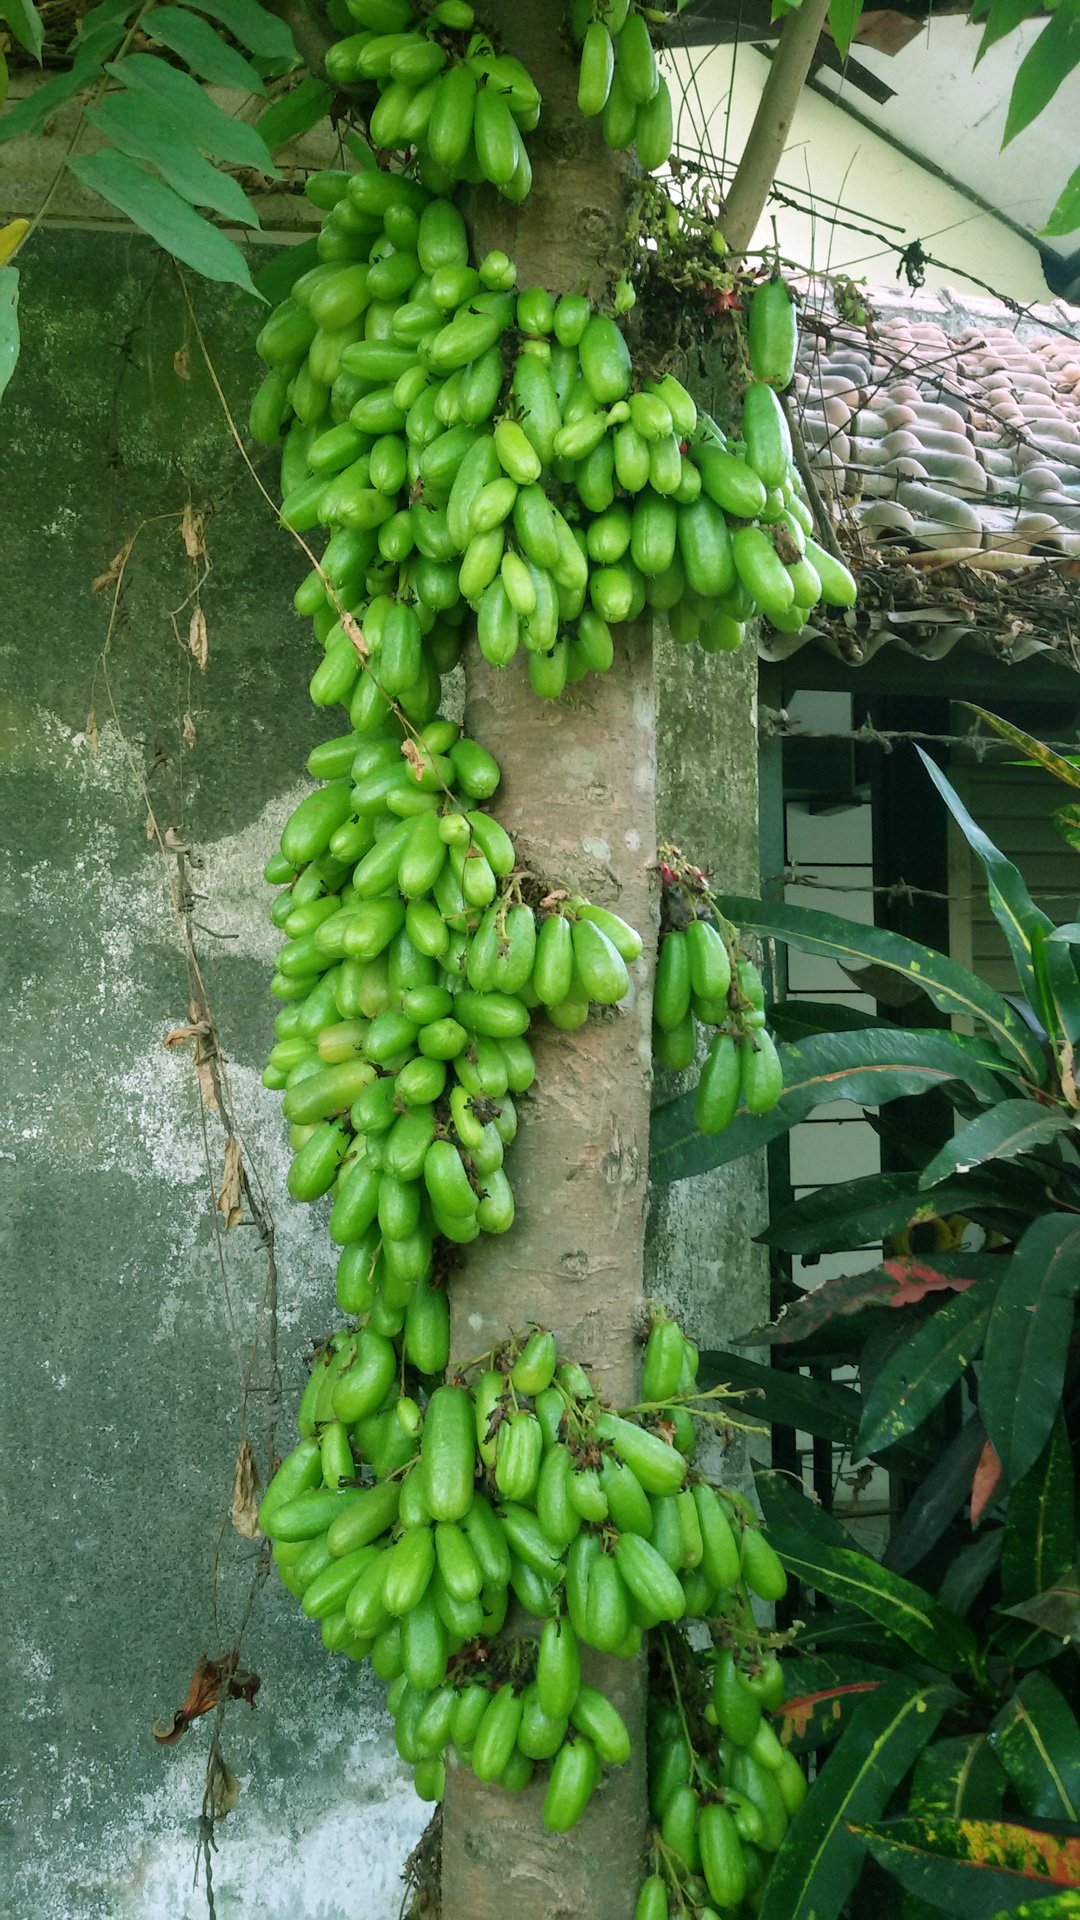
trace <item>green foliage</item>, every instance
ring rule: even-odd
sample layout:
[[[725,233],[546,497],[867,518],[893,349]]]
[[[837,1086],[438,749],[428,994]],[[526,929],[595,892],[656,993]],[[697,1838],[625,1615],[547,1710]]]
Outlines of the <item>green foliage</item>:
[[[905,1920],[1024,1912],[1032,1900],[1080,1886],[1080,1848],[1057,1834],[1076,1825],[1080,1803],[1080,1732],[1073,1712],[1076,1560],[1076,1301],[1080,1288],[1080,1164],[1073,1054],[1080,1000],[1073,924],[1056,928],[935,766],[927,770],[984,869],[990,902],[1009,943],[1020,991],[1007,1000],[955,963],[888,932],[782,904],[722,901],[742,927],[855,966],[871,962],[917,984],[939,1010],[966,1015],[984,1037],[846,1021],[821,1032],[821,1008],[774,1010],[787,1082],[770,1134],[839,1095],[874,1107],[937,1085],[954,1110],[954,1132],[943,1147],[905,1135],[911,1166],[822,1189],[774,1213],[762,1242],[809,1258],[885,1240],[881,1265],[795,1295],[775,1326],[748,1331],[740,1343],[770,1345],[781,1364],[771,1369],[716,1353],[702,1356],[707,1376],[757,1388],[765,1415],[890,1470],[905,1493],[881,1563],[778,1473],[761,1476],[761,1499],[774,1549],[814,1603],[800,1639],[778,1728],[798,1753],[818,1752],[820,1773],[777,1858],[761,1912],[836,1920],[857,1885],[867,1851],[906,1892]],[[659,1176],[670,1180],[758,1143],[742,1115],[719,1141],[694,1135],[683,1101],[658,1116]],[[1077,770],[1020,730],[993,722],[1014,747],[1073,787]],[[859,1812],[859,1771],[875,1741],[883,1741],[884,1786],[872,1815]],[[922,1690],[931,1707],[907,1722],[901,1709]],[[981,1228],[984,1249],[966,1253],[958,1241]],[[843,1385],[826,1377],[837,1366],[855,1370]]]
[[[70,69],[57,73],[0,118],[0,143],[41,129],[55,110],[77,94],[87,92],[86,120],[108,144],[91,155],[73,155],[66,164],[79,179],[175,257],[209,279],[230,283],[257,294],[242,252],[207,215],[257,229],[258,212],[230,168],[242,168],[270,179],[277,177],[267,137],[212,101],[202,82],[235,90],[247,97],[264,94],[266,75],[286,72],[299,62],[289,27],[255,0],[199,0],[198,10],[178,4],[138,9],[125,0],[104,0],[83,17],[69,49]],[[40,55],[42,23],[30,0],[2,0],[9,26],[26,50]],[[164,53],[128,52],[136,27],[142,37],[158,44]],[[314,81],[320,111],[305,123],[311,126],[328,104],[328,89]],[[287,130],[268,128],[278,142],[294,136]]]

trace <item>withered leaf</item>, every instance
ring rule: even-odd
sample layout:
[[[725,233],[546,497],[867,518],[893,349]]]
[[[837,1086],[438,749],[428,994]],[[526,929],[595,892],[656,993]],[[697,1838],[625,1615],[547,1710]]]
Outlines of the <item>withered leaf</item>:
[[[187,644],[201,672],[205,672],[208,658],[208,637],[206,619],[201,607],[197,604],[191,614],[188,631]]]
[[[92,591],[96,593],[119,581],[122,576],[133,547],[135,537],[133,534],[124,544],[113,557],[105,571],[92,581]]]
[[[362,630],[352,614],[347,611],[342,611],[340,619],[340,625],[352,644],[361,661],[366,661],[370,655],[370,649]]]
[[[253,1541],[260,1535],[257,1520],[258,1505],[259,1473],[246,1436],[240,1443],[234,1477],[231,1514],[233,1527],[240,1536]]]
[[[211,1755],[208,1767],[207,1784],[210,1802],[214,1815],[219,1818],[228,1814],[237,1803],[241,1790],[240,1782],[215,1751]]]
[[[190,381],[190,358],[188,349],[186,345],[177,348],[173,358],[173,369],[176,376],[183,381]]]
[[[193,749],[196,744],[196,731],[190,710],[185,709],[182,728],[182,736],[185,746],[189,749]]]
[[[93,754],[98,750],[99,738],[95,706],[91,705],[88,712],[84,726],[84,737],[89,751]]]
[[[221,1187],[217,1199],[217,1210],[225,1215],[226,1231],[238,1224],[243,1218],[242,1198],[244,1182],[244,1171],[238,1140],[230,1133],[226,1143],[224,1170]]]
[[[194,560],[204,557],[205,549],[203,537],[204,515],[189,502],[184,507],[181,519],[181,536],[187,557]]]
[[[230,1654],[216,1661],[202,1655],[197,1661],[183,1705],[165,1719],[155,1722],[152,1728],[153,1737],[162,1745],[175,1744],[182,1736],[191,1721],[208,1713],[224,1701],[234,1699],[244,1699],[254,1708],[256,1694],[261,1684],[260,1676],[239,1666],[236,1655]]]

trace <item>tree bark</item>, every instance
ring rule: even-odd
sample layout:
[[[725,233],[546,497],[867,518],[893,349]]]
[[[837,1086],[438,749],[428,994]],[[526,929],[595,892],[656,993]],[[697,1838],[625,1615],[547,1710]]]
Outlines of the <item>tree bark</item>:
[[[495,811],[515,839],[519,863],[553,883],[576,888],[627,917],[646,940],[627,1002],[568,1034],[537,1021],[536,1083],[520,1103],[521,1128],[508,1164],[518,1208],[514,1228],[504,1239],[474,1241],[451,1292],[453,1356],[466,1359],[531,1321],[552,1327],[563,1351],[588,1365],[602,1393],[624,1403],[633,1397],[638,1371],[651,1067],[651,992],[656,926],[655,808],[656,786],[652,653],[648,622],[619,632],[615,665],[606,676],[591,676],[550,705],[533,696],[523,659],[498,672],[477,657],[469,669],[466,726],[498,758],[504,774]],[[585,1671],[619,1705],[633,1735],[632,1761],[610,1772],[578,1827],[567,1835],[548,1835],[542,1824],[543,1781],[518,1796],[480,1785],[464,1768],[452,1771],[447,1782],[442,1859],[442,1920],[628,1920],[644,1868],[644,1664],[593,1656]],[[517,262],[519,285],[600,293],[618,266],[633,175],[625,157],[604,149],[596,122],[584,121],[576,108],[576,56],[564,38],[562,0],[513,7],[503,0],[492,23],[504,48],[525,60],[544,95],[543,117],[530,141],[534,189],[521,208],[478,193],[470,212],[476,256],[499,246]]]

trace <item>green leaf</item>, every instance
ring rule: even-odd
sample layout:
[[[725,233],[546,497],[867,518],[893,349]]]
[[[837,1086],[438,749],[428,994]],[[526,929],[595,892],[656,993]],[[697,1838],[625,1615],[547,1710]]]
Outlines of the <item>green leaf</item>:
[[[1004,1219],[1013,1211],[1023,1210],[1022,1189],[1002,1190],[981,1203],[987,1188],[970,1175],[939,1185],[931,1196],[922,1194],[916,1172],[864,1176],[817,1190],[775,1213],[768,1228],[757,1238],[763,1243],[789,1252],[818,1254],[856,1249],[955,1211],[990,1211]]]
[[[1037,1219],[1018,1242],[998,1294],[986,1338],[979,1397],[984,1425],[1001,1461],[1006,1484],[1014,1488],[1042,1453],[1057,1415],[1080,1283],[1080,1217],[1048,1214]]]
[[[0,144],[12,139],[37,130],[46,122],[50,114],[85,87],[93,76],[94,68],[73,70],[57,74],[33,90],[28,96],[11,107],[0,119]]]
[[[238,247],[181,199],[174,191],[125,154],[109,149],[70,160],[69,164],[79,179],[127,216],[172,255],[210,280],[232,283],[254,292],[246,262]]]
[[[985,709],[971,703],[961,703],[983,721],[1001,737],[1069,787],[1080,788],[1080,766],[1074,760],[1062,755],[1031,734]]]
[[[1075,852],[1080,850],[1080,804],[1070,803],[1054,810],[1052,817],[1055,829],[1068,846]],[[1060,938],[1060,930],[1055,930],[1055,934],[1047,938]]]
[[[927,1256],[891,1256],[878,1267],[851,1275],[830,1277],[785,1305],[775,1325],[755,1329],[732,1340],[734,1346],[763,1345],[795,1346],[820,1330],[858,1317],[870,1308],[903,1309],[939,1292],[963,1291],[996,1272],[1001,1256],[957,1253]]]
[[[1080,1840],[1006,1822],[941,1818],[928,1822],[901,1817],[875,1826],[859,1825],[855,1830],[878,1862],[908,1890],[960,1920],[995,1920],[998,1913],[1012,1913],[1039,1890],[1056,1893],[1063,1886],[1080,1886]]]
[[[976,67],[992,46],[1040,10],[1040,0],[991,0],[987,12],[987,23],[974,63]]]
[[[1040,231],[1041,236],[1056,237],[1071,234],[1080,224],[1080,167],[1072,175],[1059,197],[1044,227]],[[1072,783],[1080,786],[1080,780]]]
[[[1066,1889],[1045,1899],[1039,1898],[1008,1910],[1009,1920],[1080,1920],[1080,1892]],[[994,1916],[994,1920],[1006,1920],[1006,1911]]]
[[[778,1105],[763,1117],[741,1113],[720,1135],[702,1135],[696,1127],[694,1091],[657,1109],[652,1120],[650,1174],[653,1181],[673,1181],[695,1175],[739,1157],[786,1132],[821,1104],[841,1099],[874,1106],[962,1082],[986,1101],[1000,1101],[1001,1089],[995,1074],[1010,1071],[991,1046],[934,1030],[904,1030],[885,1025],[852,1031],[819,1033],[804,1041],[779,1048],[785,1083]]]
[[[1029,1672],[991,1724],[989,1738],[1025,1812],[1033,1817],[1075,1823],[1080,1819],[1080,1728],[1070,1706],[1052,1682],[1039,1672]]]
[[[1070,945],[1080,944],[1080,922],[1074,921],[1057,926],[1052,934],[1048,936],[1048,944],[1055,942]]]
[[[291,29],[285,21],[254,0],[189,0],[201,12],[221,21],[230,33],[257,57],[275,63],[284,62],[297,63],[299,58]]]
[[[890,1356],[875,1376],[865,1397],[857,1445],[859,1454],[872,1454],[892,1446],[922,1425],[981,1349],[999,1282],[990,1279],[939,1306],[921,1327]]]
[[[1064,1418],[1059,1412],[1048,1440],[1041,1454],[1013,1491],[1007,1508],[1002,1565],[1002,1603],[1007,1607],[1046,1590],[1071,1563],[1075,1552],[1075,1489],[1071,1446]]]
[[[1017,1099],[1002,1101],[963,1126],[922,1171],[919,1184],[922,1189],[931,1188],[951,1174],[966,1172],[988,1161],[1014,1158],[1052,1140],[1060,1133],[1073,1128],[1073,1116],[1063,1108],[1041,1106],[1032,1100]]]
[[[1055,1637],[1064,1644],[1080,1644],[1080,1563],[1075,1563],[1038,1595],[1005,1610],[1007,1618],[1022,1620]]]
[[[875,962],[922,990],[936,1007],[949,1015],[972,1019],[985,1026],[1002,1052],[1019,1060],[1027,1076],[1041,1084],[1046,1068],[1036,1041],[1008,1002],[967,969],[939,953],[886,928],[860,924],[838,916],[784,902],[762,902],[749,897],[723,896],[719,903],[724,914],[744,931],[779,939],[803,952],[831,957],[845,967],[858,967]]]
[[[886,1629],[854,1607],[840,1606],[827,1609],[808,1607],[799,1639],[800,1649],[829,1654],[837,1650],[847,1654],[858,1648],[860,1657],[871,1657],[887,1667],[909,1669],[912,1656]]]
[[[816,1538],[824,1544],[846,1549],[854,1548],[855,1543],[850,1533],[829,1511],[807,1497],[800,1484],[788,1474],[772,1469],[755,1471],[754,1484],[766,1523],[769,1527],[783,1525],[796,1528]]]
[[[934,1667],[949,1672],[969,1662],[976,1644],[967,1625],[918,1586],[881,1567],[878,1563],[860,1552],[829,1546],[794,1528],[779,1526],[770,1530],[771,1543],[790,1572],[805,1585],[812,1587],[837,1603],[855,1606],[880,1623]]]
[[[964,1617],[997,1567],[1002,1551],[1003,1529],[997,1527],[984,1529],[974,1541],[954,1556],[940,1583],[939,1599],[954,1612]]]
[[[277,246],[270,250],[263,263],[254,274],[254,283],[257,290],[270,304],[276,304],[288,297],[295,279],[319,262],[316,237],[312,237],[295,245],[288,244]]]
[[[19,46],[41,65],[41,51],[44,41],[44,27],[33,0],[0,0],[0,19],[5,20]]]
[[[107,64],[107,71],[125,85],[149,96],[185,125],[196,145],[219,160],[255,170],[270,178],[280,177],[265,143],[253,127],[223,111],[191,76],[153,56],[131,53],[120,62]]]
[[[192,205],[209,207],[226,218],[257,229],[260,218],[236,180],[213,166],[190,142],[183,127],[137,93],[115,92],[106,95],[96,106],[87,109],[86,120],[106,135],[113,145],[136,160],[151,162],[172,188]]]
[[[976,1734],[963,1734],[941,1740],[923,1750],[914,1769],[908,1807],[909,1814],[938,1818],[993,1818],[1000,1808],[1007,1782],[987,1735],[981,1732]]]
[[[978,1416],[973,1414],[939,1455],[891,1529],[882,1563],[901,1575],[911,1572],[937,1543],[967,1499],[986,1435]],[[962,1616],[967,1608],[948,1597],[942,1588],[937,1595]]]
[[[797,1043],[824,1032],[863,1031],[892,1024],[842,1002],[790,1000],[772,1003],[769,1008],[769,1028],[778,1039]]]
[[[1080,0],[1063,0],[1024,57],[1016,74],[1011,94],[1002,146],[1006,146],[1043,111],[1080,59]]]
[[[782,1744],[796,1754],[814,1752],[838,1739],[861,1704],[891,1675],[888,1669],[839,1652],[827,1655],[802,1654],[784,1661],[785,1701],[771,1716],[773,1728]]]
[[[899,1674],[886,1680],[859,1708],[795,1816],[767,1877],[760,1913],[761,1920],[836,1920],[858,1879],[862,1857],[862,1844],[851,1823],[877,1819],[919,1752],[931,1739],[942,1714],[959,1696],[949,1684],[923,1685]]]
[[[297,86],[279,96],[259,117],[256,127],[269,149],[274,150],[299,137],[319,123],[329,111],[332,98],[331,89],[322,81],[309,74]]]
[[[19,281],[19,270],[13,266],[0,267],[0,398],[4,394],[17,365],[20,347],[20,335],[18,315]]]
[[[921,760],[969,844],[984,868],[991,908],[1007,940],[1020,985],[1029,1005],[1045,1019],[1044,998],[1033,947],[1035,934],[1053,932],[1053,924],[1043,911],[1037,908],[1017,867],[1000,852],[969,812],[941,769],[921,748],[917,749]],[[1068,1036],[1075,1039],[1080,1025],[1074,1022],[1075,1030]]]
[[[862,12],[863,0],[830,0],[828,15],[829,30],[843,59],[847,58]]]
[[[141,27],[148,36],[178,54],[193,72],[209,82],[249,94],[266,92],[261,78],[245,57],[227,44],[215,30],[196,14],[181,8],[163,5],[148,10],[142,16]]]
[[[800,1374],[764,1366],[729,1352],[702,1350],[699,1360],[698,1385],[702,1391],[721,1383],[754,1395],[743,1409],[749,1421],[767,1419],[775,1424],[791,1425],[847,1448],[853,1445],[858,1428],[861,1402],[853,1390],[830,1381],[812,1380]]]

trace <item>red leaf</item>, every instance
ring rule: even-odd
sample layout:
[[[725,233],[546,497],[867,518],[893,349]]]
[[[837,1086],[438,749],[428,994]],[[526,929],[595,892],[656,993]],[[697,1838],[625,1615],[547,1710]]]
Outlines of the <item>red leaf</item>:
[[[233,1652],[218,1661],[201,1655],[196,1664],[183,1705],[166,1720],[155,1723],[152,1729],[154,1738],[161,1744],[176,1744],[191,1721],[211,1711],[224,1701],[243,1698],[254,1708],[256,1694],[261,1684],[260,1676],[239,1666],[236,1656]]]
[[[884,1271],[898,1284],[886,1304],[899,1307],[917,1303],[930,1293],[948,1290],[959,1292],[966,1290],[976,1283],[976,1276],[967,1277],[946,1273],[918,1258],[907,1256],[887,1259],[883,1263]]]
[[[783,1744],[787,1746],[792,1738],[804,1738],[813,1716],[814,1709],[822,1703],[842,1697],[876,1690],[880,1683],[877,1679],[840,1685],[809,1694],[785,1700],[772,1716],[777,1723],[778,1736]],[[839,1707],[835,1713],[839,1717]]]
[[[1001,1462],[991,1441],[987,1439],[982,1449],[972,1482],[970,1509],[971,1527],[976,1528],[981,1520],[999,1484],[1002,1474]]]

